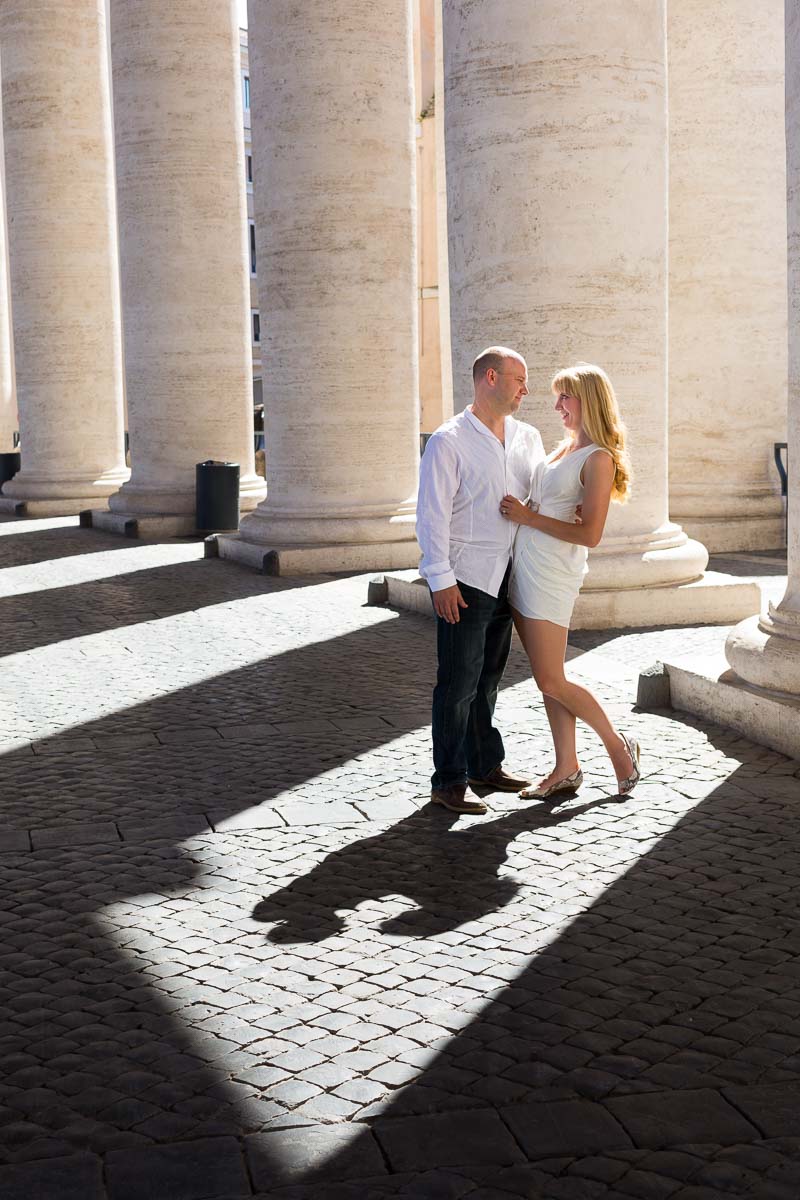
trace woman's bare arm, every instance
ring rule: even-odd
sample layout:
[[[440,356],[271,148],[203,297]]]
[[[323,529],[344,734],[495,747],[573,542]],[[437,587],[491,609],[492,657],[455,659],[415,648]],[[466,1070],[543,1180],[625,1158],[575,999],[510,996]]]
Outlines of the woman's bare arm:
[[[516,523],[530,526],[566,542],[593,548],[597,546],[602,536],[609,507],[615,469],[614,463],[609,455],[601,452],[593,452],[583,466],[584,484],[584,497],[582,503],[582,518],[580,524],[562,521],[542,515],[533,511],[512,496],[505,496],[500,510],[506,518]]]

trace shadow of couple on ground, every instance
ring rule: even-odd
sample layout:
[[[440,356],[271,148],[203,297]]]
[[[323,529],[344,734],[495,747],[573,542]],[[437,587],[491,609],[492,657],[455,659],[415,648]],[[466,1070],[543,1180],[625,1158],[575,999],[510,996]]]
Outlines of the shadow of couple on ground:
[[[261,900],[252,912],[255,920],[276,925],[267,935],[274,944],[318,943],[343,931],[345,923],[339,912],[355,909],[364,902],[401,897],[413,903],[407,910],[381,921],[380,932],[406,937],[435,936],[497,911],[514,899],[522,886],[512,877],[501,873],[511,843],[521,834],[567,822],[601,805],[618,803],[617,796],[606,796],[587,803],[556,809],[552,802],[527,804],[490,820],[477,819],[455,829],[458,815],[430,804],[387,829],[334,850],[308,872]]]

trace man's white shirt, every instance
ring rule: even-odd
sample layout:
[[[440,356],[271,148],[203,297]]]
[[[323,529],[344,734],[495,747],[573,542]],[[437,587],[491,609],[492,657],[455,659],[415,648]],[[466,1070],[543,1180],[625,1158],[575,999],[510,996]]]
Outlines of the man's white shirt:
[[[542,439],[537,429],[510,416],[505,418],[505,445],[468,409],[442,424],[428,441],[421,463],[416,533],[423,554],[419,570],[434,592],[461,582],[497,597],[511,556],[516,525],[502,517],[498,508],[504,495],[511,494],[524,501],[530,496],[534,469],[545,457]]]

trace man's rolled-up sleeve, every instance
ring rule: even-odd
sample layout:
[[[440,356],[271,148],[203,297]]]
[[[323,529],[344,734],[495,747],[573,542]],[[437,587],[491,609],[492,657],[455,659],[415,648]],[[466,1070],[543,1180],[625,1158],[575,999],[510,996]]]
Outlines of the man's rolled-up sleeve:
[[[455,455],[441,438],[434,437],[429,440],[421,461],[417,514],[416,534],[422,553],[420,572],[433,592],[456,585],[456,578],[450,562],[450,527],[452,515],[453,500],[459,485],[458,465]]]

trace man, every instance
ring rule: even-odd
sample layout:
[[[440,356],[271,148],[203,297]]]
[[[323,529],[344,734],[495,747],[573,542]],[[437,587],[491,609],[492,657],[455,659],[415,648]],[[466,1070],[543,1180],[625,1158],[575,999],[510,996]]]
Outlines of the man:
[[[495,345],[483,351],[473,363],[474,403],[445,423],[430,437],[421,463],[417,533],[422,552],[421,572],[430,587],[437,620],[438,674],[433,696],[432,730],[434,767],[431,800],[454,812],[483,814],[488,808],[466,785],[516,793],[529,782],[503,770],[504,746],[493,719],[498,687],[510,650],[512,622],[507,592],[514,528],[500,515],[500,501],[508,493],[527,500],[535,467],[545,456],[538,430],[513,418],[528,390],[527,366],[520,353]]]

